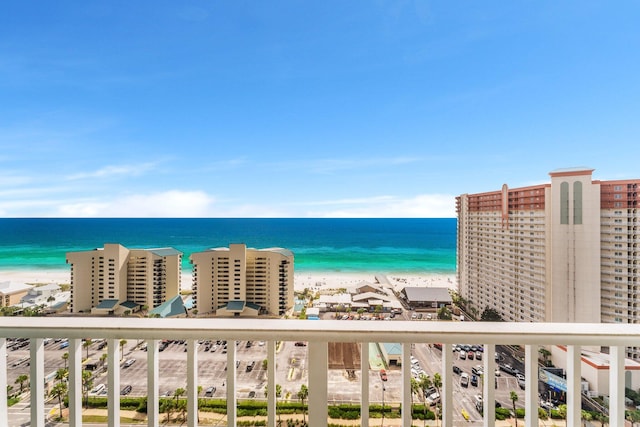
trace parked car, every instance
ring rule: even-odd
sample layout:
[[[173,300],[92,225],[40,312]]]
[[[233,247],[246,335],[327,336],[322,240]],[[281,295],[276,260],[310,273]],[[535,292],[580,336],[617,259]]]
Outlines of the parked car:
[[[458,366],[454,365],[453,366],[453,372],[458,375],[462,373],[462,371]]]
[[[459,352],[459,358],[463,360],[466,360],[467,356],[467,355],[466,351],[462,350],[460,351]]]
[[[469,375],[465,372],[461,373],[460,384],[462,387],[468,387],[469,383]]]
[[[435,405],[440,402],[440,394],[437,392],[433,392],[435,393],[430,394],[428,398],[426,399],[426,403],[431,406]]]
[[[132,386],[130,385],[125,385],[127,386],[123,387],[120,393],[120,394],[124,396],[124,395],[128,395],[132,390]]]
[[[478,386],[478,376],[476,375],[472,375],[471,377],[471,381],[470,381],[472,386]]]
[[[104,384],[100,384],[96,386],[88,393],[91,395],[97,395],[101,393],[102,391],[106,390],[106,385]]]

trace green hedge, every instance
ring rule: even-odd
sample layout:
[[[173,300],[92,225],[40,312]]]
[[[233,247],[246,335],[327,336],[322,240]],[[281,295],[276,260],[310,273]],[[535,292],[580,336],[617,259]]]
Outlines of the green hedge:
[[[342,404],[344,405],[330,406],[328,410],[328,414],[330,418],[343,419],[355,420],[360,418],[361,413],[359,405],[352,405]]]

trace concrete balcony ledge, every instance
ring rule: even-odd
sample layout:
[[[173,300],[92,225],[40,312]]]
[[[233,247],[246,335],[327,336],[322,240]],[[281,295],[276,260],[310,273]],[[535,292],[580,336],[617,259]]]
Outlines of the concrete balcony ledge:
[[[624,346],[640,345],[640,326],[617,324],[560,324],[538,323],[393,321],[319,321],[252,319],[165,319],[132,318],[66,317],[29,318],[5,317],[0,325],[0,361],[7,358],[7,338],[30,338],[31,426],[44,426],[44,381],[33,381],[34,377],[44,379],[44,338],[69,338],[69,425],[82,426],[82,338],[107,339],[109,426],[119,426],[120,379],[119,340],[143,339],[148,341],[147,364],[148,426],[160,425],[158,409],[159,348],[161,340],[187,339],[187,426],[197,426],[198,340],[211,339],[232,341],[253,340],[265,341],[267,356],[267,387],[272,391],[275,384],[276,341],[308,341],[309,375],[309,421],[311,426],[327,427],[328,387],[328,342],[361,342],[362,361],[369,358],[369,343],[384,342],[401,344],[401,407],[409,408],[411,400],[411,347],[418,343],[442,343],[442,427],[453,427],[453,344],[464,343],[483,344],[485,353],[482,362],[485,373],[482,390],[486,409],[483,415],[483,426],[495,426],[494,396],[495,346],[508,344],[525,346],[525,426],[538,426],[538,346],[559,345],[567,348],[567,373],[568,425],[580,425],[580,349],[584,346],[610,346],[610,425],[624,425]],[[236,369],[227,369],[226,381],[227,419],[230,426],[237,421]],[[361,370],[361,425],[368,427],[369,365],[363,362]],[[7,363],[0,365],[0,425],[9,425],[6,401]],[[267,426],[276,427],[275,393],[267,398],[268,415]],[[231,345],[226,356],[226,367],[236,367],[236,346]],[[412,426],[411,414],[407,410],[398,422],[407,427]]]

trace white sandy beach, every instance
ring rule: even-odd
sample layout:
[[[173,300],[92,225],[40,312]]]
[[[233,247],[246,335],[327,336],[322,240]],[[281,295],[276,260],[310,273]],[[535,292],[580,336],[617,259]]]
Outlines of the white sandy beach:
[[[376,283],[376,272],[347,273],[343,272],[320,272],[296,272],[294,276],[294,286],[296,291],[301,291],[305,288],[311,288],[317,291],[324,290],[347,288],[352,288],[363,282]],[[391,273],[386,275],[390,285],[398,292],[405,287],[437,287],[456,288],[456,279],[454,274],[413,274]],[[50,283],[67,284],[71,281],[69,272],[61,271],[27,270],[0,271],[0,282],[6,282],[30,284],[46,284]],[[182,273],[182,290],[191,289],[192,277],[190,273]]]

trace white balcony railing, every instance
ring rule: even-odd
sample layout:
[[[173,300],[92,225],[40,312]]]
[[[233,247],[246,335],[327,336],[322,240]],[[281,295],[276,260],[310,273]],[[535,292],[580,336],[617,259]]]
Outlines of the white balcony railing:
[[[443,343],[442,360],[442,427],[453,427],[453,403],[452,344],[469,342],[485,344],[483,393],[485,401],[483,419],[484,426],[493,426],[495,422],[494,396],[495,346],[499,344],[517,344],[525,346],[525,396],[526,426],[538,426],[538,345],[567,345],[567,426],[580,426],[581,397],[580,388],[580,346],[610,346],[610,426],[624,426],[624,346],[640,346],[640,329],[637,325],[520,323],[446,322],[393,321],[384,322],[218,319],[75,318],[3,318],[0,326],[0,360],[7,360],[7,337],[30,338],[31,426],[45,427],[44,356],[43,338],[69,338],[69,425],[82,426],[82,338],[108,339],[108,426],[120,426],[120,371],[118,352],[120,339],[145,339],[148,343],[147,388],[148,396],[147,413],[149,426],[159,425],[159,339],[187,339],[187,376],[188,426],[197,426],[198,354],[196,344],[199,339],[258,340],[267,341],[267,386],[274,391],[276,366],[276,341],[309,341],[309,372],[308,379],[309,425],[316,427],[327,426],[328,389],[327,385],[328,342],[393,342],[402,344],[401,408],[409,408],[411,400],[411,343]],[[227,424],[236,424],[236,369],[227,369]],[[362,363],[361,400],[361,425],[368,426],[369,388],[368,363]],[[9,425],[7,402],[7,363],[0,365],[0,425]],[[276,393],[268,393],[268,426],[276,427]],[[227,367],[236,367],[236,346],[230,345],[227,355]],[[411,427],[411,411],[402,411],[402,426]],[[361,345],[362,361],[368,360],[368,345]]]

